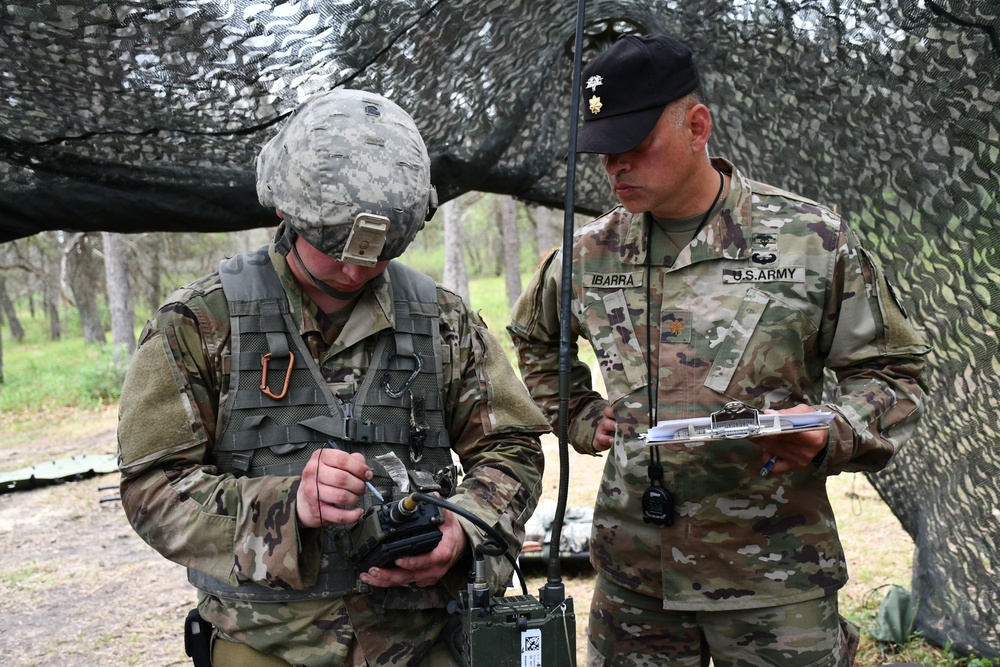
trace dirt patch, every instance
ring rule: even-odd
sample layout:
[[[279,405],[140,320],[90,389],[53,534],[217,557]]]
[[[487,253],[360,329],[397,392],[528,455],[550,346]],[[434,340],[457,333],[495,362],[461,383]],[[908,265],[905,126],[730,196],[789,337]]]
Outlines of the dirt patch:
[[[0,582],[5,593],[0,598],[0,615],[9,620],[0,625],[0,644],[4,645],[0,664],[13,666],[180,665],[187,661],[178,638],[185,614],[195,599],[181,569],[161,557],[134,535],[117,502],[99,503],[98,485],[116,484],[118,475],[106,475],[88,480],[0,496],[0,538],[6,548],[0,551]]]
[[[184,617],[195,601],[182,569],[162,558],[134,534],[117,501],[100,502],[118,492],[99,487],[118,485],[117,473],[67,483],[0,495],[0,615],[0,665],[90,667],[97,665],[139,665],[158,666],[191,664],[184,654],[181,632]],[[24,444],[4,451],[4,468],[9,470],[77,454],[111,454],[115,452],[114,412],[88,415],[76,439],[70,434],[25,439]]]

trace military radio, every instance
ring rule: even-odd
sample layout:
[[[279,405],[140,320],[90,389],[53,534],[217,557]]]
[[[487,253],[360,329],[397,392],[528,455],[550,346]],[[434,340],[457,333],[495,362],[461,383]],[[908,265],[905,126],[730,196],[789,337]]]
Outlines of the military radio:
[[[351,545],[349,557],[362,570],[389,565],[401,557],[433,551],[442,538],[443,508],[462,516],[481,529],[487,538],[476,546],[474,564],[469,574],[468,587],[448,607],[449,613],[456,616],[449,639],[453,653],[463,667],[489,666],[494,667],[575,667],[575,647],[567,638],[575,637],[575,617],[571,601],[558,594],[552,604],[545,604],[528,595],[521,576],[523,595],[509,597],[493,596],[487,575],[487,557],[508,557],[520,577],[517,561],[510,556],[504,537],[471,512],[432,493],[443,489],[430,474],[417,471],[407,471],[408,481],[413,485],[404,497],[370,507],[350,531]]]
[[[393,563],[397,558],[425,553],[434,549],[443,537],[439,527],[444,520],[438,507],[432,504],[418,501],[410,495],[398,501],[370,507],[351,531],[352,548],[348,555],[363,570]]]
[[[508,597],[492,595],[486,569],[486,557],[507,557],[520,575],[516,561],[510,556],[506,542],[494,529],[468,510],[427,492],[413,491],[403,498],[370,507],[351,531],[352,546],[349,556],[362,569],[391,564],[396,558],[431,551],[441,541],[442,507],[475,523],[487,538],[476,547],[474,563],[466,590],[447,606],[449,613],[457,616],[454,630],[449,639],[453,653],[463,667],[575,667],[575,616],[571,599],[565,599],[560,585],[542,589],[541,594],[554,599],[548,605],[529,595],[521,577],[523,595]]]
[[[452,652],[462,667],[576,667],[576,622],[572,598],[566,597],[559,571],[559,548],[568,492],[568,434],[570,382],[570,285],[573,232],[573,192],[576,151],[576,122],[571,124],[567,186],[567,204],[564,209],[563,260],[564,289],[562,294],[559,375],[559,486],[555,517],[551,530],[547,583],[539,590],[539,599],[530,596],[516,560],[510,553],[503,537],[477,516],[458,506],[419,490],[392,505],[368,509],[353,534],[355,545],[351,555],[361,563],[388,563],[401,555],[421,553],[433,549],[440,539],[441,512],[421,509],[425,504],[445,508],[465,518],[483,531],[487,538],[476,546],[474,562],[466,590],[448,605],[448,611],[455,616],[457,629],[449,635]],[[521,582],[522,596],[492,596],[486,568],[486,557],[502,557],[509,559]],[[579,113],[581,57],[583,46],[585,0],[578,0],[574,55],[571,114],[575,120]]]
[[[507,553],[505,543],[499,551],[492,551],[487,543],[479,545],[467,590],[461,594],[459,601],[449,604],[449,610],[460,615],[461,626],[453,636],[453,652],[463,667],[576,667],[576,624],[572,599],[566,597],[559,570],[561,532],[568,492],[569,462],[568,443],[571,363],[570,352],[572,249],[574,231],[573,204],[576,152],[576,120],[579,116],[580,90],[580,73],[582,64],[585,0],[578,0],[574,50],[569,143],[567,171],[567,195],[564,210],[562,269],[563,278],[560,311],[558,444],[559,448],[559,485],[555,516],[551,530],[547,582],[539,591],[539,600],[529,596],[515,559]],[[485,557],[502,554],[510,560],[521,581],[523,596],[491,598],[485,574]]]
[[[460,626],[452,637],[452,650],[462,667],[575,667],[575,616],[572,599],[556,593],[551,604],[546,604],[527,594],[491,598],[485,576],[485,565],[481,555],[477,554],[474,573],[467,590],[460,595],[460,601],[449,603],[449,611],[460,615]],[[544,588],[539,591],[545,600],[548,591]]]

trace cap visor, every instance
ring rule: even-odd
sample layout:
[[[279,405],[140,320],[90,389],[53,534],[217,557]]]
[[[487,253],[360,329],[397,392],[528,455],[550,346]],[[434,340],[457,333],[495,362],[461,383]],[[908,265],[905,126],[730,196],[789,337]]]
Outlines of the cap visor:
[[[660,107],[622,115],[584,122],[578,130],[576,151],[580,153],[619,154],[630,151],[641,143],[650,133],[662,114],[663,107]]]

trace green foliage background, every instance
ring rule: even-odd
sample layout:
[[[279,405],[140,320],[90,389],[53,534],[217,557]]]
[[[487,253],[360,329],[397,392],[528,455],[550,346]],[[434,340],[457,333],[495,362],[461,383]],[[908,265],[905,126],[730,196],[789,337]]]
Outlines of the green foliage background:
[[[24,341],[12,340],[6,327],[2,330],[4,383],[0,385],[0,412],[18,412],[61,407],[93,407],[117,401],[127,365],[119,361],[122,355],[115,355],[111,345],[88,345],[83,342],[78,314],[74,308],[65,307],[61,311],[62,338],[58,341],[49,341],[49,321],[37,311],[33,318],[26,307],[18,309],[19,319],[25,330]],[[501,342],[509,357],[513,360],[513,350],[505,330],[509,312],[502,275],[470,280],[471,299],[474,307]],[[149,313],[137,307],[137,337]]]

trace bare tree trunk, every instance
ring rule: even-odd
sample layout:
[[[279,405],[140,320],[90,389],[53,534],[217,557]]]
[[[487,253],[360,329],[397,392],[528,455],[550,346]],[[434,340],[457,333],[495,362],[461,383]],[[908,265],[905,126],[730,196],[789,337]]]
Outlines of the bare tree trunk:
[[[25,333],[16,312],[12,301],[6,288],[6,276],[0,273],[0,324],[2,324],[5,315],[9,326],[12,338],[17,341],[23,341]]]
[[[57,341],[61,339],[60,305],[63,296],[59,288],[59,256],[62,245],[63,233],[58,231],[48,231],[31,238],[32,243],[29,247],[37,256],[36,260],[27,262],[28,266],[41,267],[35,269],[35,274],[38,278],[42,301],[41,305],[43,316],[48,318],[50,340]]]
[[[50,339],[56,341],[61,338],[60,309],[61,302],[65,297],[60,290],[59,277],[60,256],[65,233],[60,231],[46,231],[25,239],[5,244],[2,249],[6,268],[12,268],[21,271],[24,278],[17,283],[19,291],[27,296],[30,315],[33,320],[40,310],[42,317],[48,318]]]
[[[500,231],[506,290],[511,309],[521,293],[520,254],[520,240],[517,227],[517,204],[511,196],[499,196],[498,201],[498,226]]]
[[[467,269],[464,252],[464,243],[461,232],[461,225],[463,214],[457,200],[450,200],[440,207],[440,211],[443,217],[445,255],[444,270],[442,284],[463,298],[466,303],[470,303],[470,296]]]
[[[128,276],[128,249],[123,235],[106,232],[102,232],[107,293],[111,317],[112,342],[116,349],[124,349],[130,357],[136,348],[133,317],[133,311]]]
[[[540,258],[544,256],[557,245],[556,228],[554,224],[554,220],[553,209],[543,206],[537,206],[529,208],[529,214],[535,224],[537,248],[537,254]]]
[[[62,282],[67,285],[72,295],[79,314],[83,339],[85,343],[103,345],[106,341],[104,328],[101,321],[97,298],[101,271],[91,237],[83,233],[77,233],[67,239],[64,247],[62,259]]]
[[[59,305],[59,300],[60,296],[54,275],[54,271],[46,271],[46,279],[43,289],[43,309],[49,319],[50,336],[50,340],[57,341],[61,339],[61,327]]]
[[[157,243],[146,243],[145,245],[148,251],[148,255],[144,258],[148,272],[146,284],[146,296],[148,312],[153,314],[159,307],[163,298],[161,294],[162,284],[163,265],[161,249],[161,245],[157,239]]]

